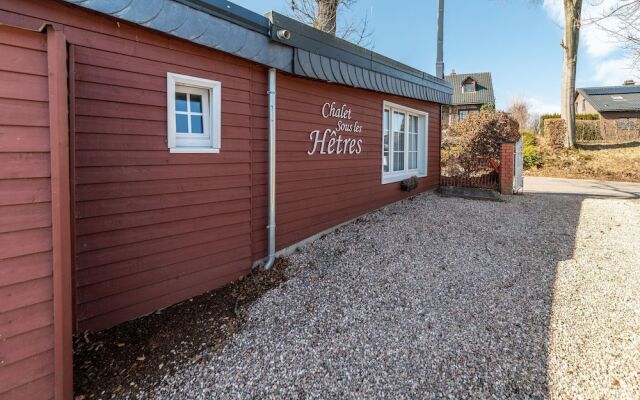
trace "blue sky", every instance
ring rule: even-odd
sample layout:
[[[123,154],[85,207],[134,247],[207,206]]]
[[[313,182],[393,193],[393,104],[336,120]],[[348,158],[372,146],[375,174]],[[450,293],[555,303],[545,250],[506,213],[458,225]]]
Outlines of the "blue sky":
[[[545,0],[537,3],[527,0],[445,0],[445,70],[448,74],[453,67],[458,73],[488,71],[492,73],[498,108],[506,108],[513,99],[524,99],[537,113],[559,111],[562,56],[560,44],[562,37],[562,0]],[[372,31],[372,50],[429,73],[435,73],[437,0],[360,0],[355,6],[341,15],[343,21],[356,20],[367,13]],[[577,87],[617,84],[628,78],[638,78],[637,71],[626,69],[626,59],[617,46],[607,36],[593,28],[583,30],[578,70]],[[240,5],[261,14],[271,10],[287,14],[290,0],[231,0]],[[600,9],[586,9],[584,15],[595,14],[613,0],[599,0]]]

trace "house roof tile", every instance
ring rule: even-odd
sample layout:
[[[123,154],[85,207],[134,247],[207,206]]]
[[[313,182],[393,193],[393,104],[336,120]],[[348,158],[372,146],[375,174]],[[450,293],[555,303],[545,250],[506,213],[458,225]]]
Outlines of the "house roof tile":
[[[452,105],[464,105],[466,104],[473,105],[492,103],[495,103],[495,99],[492,81],[492,77],[490,72],[480,72],[478,73],[455,73],[445,76],[445,80],[450,83],[453,88]],[[470,77],[477,82],[477,90],[474,92],[462,92],[462,83]]]
[[[629,85],[627,86],[618,86],[598,87],[578,88],[577,92],[583,95],[586,100],[599,112],[624,111],[640,111],[640,85]]]

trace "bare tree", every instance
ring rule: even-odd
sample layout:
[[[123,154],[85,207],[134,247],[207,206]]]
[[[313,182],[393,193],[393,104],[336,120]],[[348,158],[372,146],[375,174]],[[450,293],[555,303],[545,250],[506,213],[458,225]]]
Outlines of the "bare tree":
[[[576,142],[575,101],[574,103],[576,88],[576,71],[579,41],[579,37],[581,24],[582,0],[563,0],[564,4],[564,37],[561,45],[564,50],[562,79],[561,100],[561,117],[566,121],[567,131],[565,146],[569,148],[574,146]]]
[[[368,16],[366,15],[359,20],[353,21],[348,21],[342,24],[338,24],[338,14],[342,14],[341,10],[348,9],[358,2],[358,0],[291,0],[291,16],[296,19],[304,23],[323,31],[347,40],[364,47],[370,47],[371,32],[368,21]]]
[[[524,101],[520,99],[513,99],[507,111],[511,116],[514,119],[518,122],[521,131],[528,129],[530,115],[529,110],[529,105]]]
[[[622,46],[632,55],[633,65],[640,71],[640,0],[620,0],[611,8],[603,11],[601,15],[597,15],[584,22],[596,25],[600,29],[606,32],[619,41]]]

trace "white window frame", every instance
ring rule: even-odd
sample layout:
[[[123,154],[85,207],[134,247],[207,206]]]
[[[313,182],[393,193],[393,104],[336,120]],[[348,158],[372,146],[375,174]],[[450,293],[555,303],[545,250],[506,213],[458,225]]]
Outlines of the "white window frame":
[[[389,172],[384,172],[384,141],[385,127],[382,125],[381,160],[381,183],[384,184],[396,182],[415,176],[420,177],[424,177],[428,175],[428,164],[429,114],[426,112],[387,101],[384,101],[382,111],[382,122],[384,122],[384,111],[389,109]],[[394,155],[393,140],[393,111],[405,113],[404,149],[404,169],[401,171],[393,171],[393,159]],[[409,169],[409,151],[410,147],[409,138],[409,120],[410,115],[418,116],[418,150],[417,169]]]
[[[219,153],[221,148],[221,83],[222,82],[172,73],[167,73],[167,104],[168,148],[171,153]],[[196,134],[178,133],[176,129],[176,111],[175,96],[177,87],[179,92],[185,92],[191,94],[198,94],[203,96],[202,106],[203,126],[203,134]]]

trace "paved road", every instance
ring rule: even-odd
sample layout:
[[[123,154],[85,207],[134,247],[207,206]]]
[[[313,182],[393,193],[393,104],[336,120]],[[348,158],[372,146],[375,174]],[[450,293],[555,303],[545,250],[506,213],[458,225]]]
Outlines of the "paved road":
[[[592,197],[613,198],[640,198],[640,183],[605,181],[574,179],[539,177],[524,177],[524,191],[528,193],[570,194],[581,195]]]

